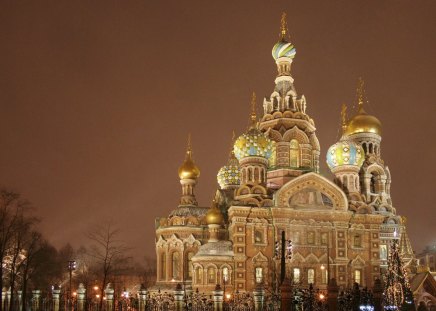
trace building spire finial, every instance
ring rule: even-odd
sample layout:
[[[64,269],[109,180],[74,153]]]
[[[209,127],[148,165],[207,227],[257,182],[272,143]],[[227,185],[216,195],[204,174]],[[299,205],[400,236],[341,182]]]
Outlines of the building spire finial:
[[[255,127],[257,122],[256,105],[256,95],[254,91],[252,94],[251,105],[250,122],[251,127]]]
[[[357,92],[358,108],[359,112],[363,110],[363,107],[365,98],[365,94],[364,81],[362,77],[359,77],[358,83]]]
[[[281,40],[285,40],[287,35],[287,23],[286,19],[287,15],[286,12],[284,12],[282,13],[281,22],[281,27],[280,36]]]
[[[342,127],[343,133],[345,133],[347,126],[347,108],[346,104],[342,104],[341,115],[342,123]]]

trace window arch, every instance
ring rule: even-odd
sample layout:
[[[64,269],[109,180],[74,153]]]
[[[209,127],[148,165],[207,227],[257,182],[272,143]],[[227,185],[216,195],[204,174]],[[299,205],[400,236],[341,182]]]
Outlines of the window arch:
[[[179,270],[180,264],[180,256],[179,252],[174,252],[172,255],[172,278],[176,280],[179,279],[180,279],[180,268]]]
[[[195,275],[196,273],[195,278],[196,284],[202,284],[203,275],[202,270],[200,267],[197,267],[195,270]]]
[[[207,283],[210,284],[216,284],[216,272],[215,268],[211,267],[210,266],[207,270]]]
[[[298,142],[296,139],[292,139],[290,142],[290,167],[295,167],[295,168],[299,167],[299,161],[300,147]]]
[[[161,280],[165,280],[166,278],[166,254],[164,251],[161,255],[160,260],[161,258],[160,265],[160,278]]]
[[[191,251],[186,254],[186,259],[185,278],[188,280],[192,280],[193,275],[193,271],[192,258],[194,255],[195,254]]]

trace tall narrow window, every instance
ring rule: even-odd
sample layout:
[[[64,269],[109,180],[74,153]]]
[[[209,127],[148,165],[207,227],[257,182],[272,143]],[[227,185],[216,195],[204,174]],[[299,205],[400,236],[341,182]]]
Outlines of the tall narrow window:
[[[300,281],[300,269],[298,268],[294,268],[293,271],[293,279],[294,283],[299,283]]]
[[[263,281],[263,271],[262,267],[256,267],[255,269],[255,273],[256,283],[262,283]]]
[[[196,271],[196,284],[202,284],[202,278],[203,280],[202,276],[203,275],[202,273],[202,269],[199,267],[197,267],[195,271]]]
[[[172,256],[172,278],[176,280],[180,278],[179,269],[180,263],[179,265],[180,257],[180,256],[178,252],[174,252]]]
[[[187,265],[186,270],[187,272],[186,279],[191,280],[192,278],[193,271],[192,262],[192,258],[194,254],[193,252],[188,252],[187,255]]]
[[[161,276],[160,274],[161,280],[165,280],[166,278],[166,253],[162,253],[161,256],[161,266],[160,264],[161,272]]]
[[[263,234],[261,229],[255,229],[254,236],[255,243],[264,243],[263,238]]]
[[[308,269],[308,275],[307,273],[308,280],[308,284],[314,284],[315,278],[315,273],[314,269]]]
[[[299,156],[300,150],[298,141],[294,139],[293,138],[290,142],[290,167],[297,168],[299,167]]]
[[[326,268],[324,266],[324,270],[323,268],[321,268],[321,272],[322,284],[327,284],[328,274],[328,272]]]
[[[361,285],[361,270],[355,270],[354,275],[354,282],[360,285]]]
[[[355,234],[354,237],[354,241],[353,243],[354,247],[358,247],[358,248],[362,247],[362,236],[359,234]]]
[[[226,283],[229,281],[229,269],[226,267],[225,266],[222,270],[223,282]]]
[[[216,284],[216,272],[214,268],[210,267],[210,269],[209,267],[207,271],[208,279],[207,277],[208,283],[209,284]]]

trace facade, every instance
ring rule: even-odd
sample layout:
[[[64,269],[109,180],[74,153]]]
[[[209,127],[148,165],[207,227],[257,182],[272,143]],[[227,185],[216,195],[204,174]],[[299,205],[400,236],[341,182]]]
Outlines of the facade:
[[[436,275],[436,243],[427,246],[424,251],[423,251],[418,255],[417,256],[418,262],[419,260],[419,265],[426,267],[427,267],[429,271],[435,273]]]
[[[290,41],[284,15],[281,25],[280,38],[271,52],[278,69],[274,89],[270,96],[262,100],[263,114],[259,118],[256,113],[257,98],[253,94],[249,128],[235,139],[228,163],[219,170],[217,178],[219,187],[211,207],[198,207],[194,191],[201,172],[194,162],[189,142],[185,160],[179,170],[182,193],[180,205],[167,216],[156,220],[157,288],[174,287],[174,282],[207,292],[213,290],[218,283],[227,290],[251,291],[260,284],[273,289],[278,283],[280,273],[279,260],[275,254],[283,231],[286,239],[292,241],[292,256],[286,260],[286,277],[303,286],[311,283],[321,289],[326,288],[328,279],[335,278],[339,286],[349,287],[355,282],[371,289],[375,280],[380,278],[387,263],[389,244],[392,239],[400,239],[403,255],[413,273],[414,257],[406,231],[405,219],[398,215],[391,198],[391,174],[383,159],[381,150],[382,132],[381,121],[365,111],[365,98],[363,81],[358,82],[358,111],[349,119],[346,115],[346,106],[342,110],[342,138],[328,149],[326,159],[334,177],[333,182],[319,173],[319,165],[322,155],[314,121],[309,114],[310,105],[303,96],[297,93],[291,69],[297,51]]]

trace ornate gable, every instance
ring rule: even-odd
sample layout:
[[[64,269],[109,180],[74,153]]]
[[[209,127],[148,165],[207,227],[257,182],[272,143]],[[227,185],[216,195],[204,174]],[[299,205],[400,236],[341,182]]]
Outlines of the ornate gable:
[[[311,172],[298,177],[285,184],[281,189],[277,191],[275,198],[276,206],[283,207],[317,209],[329,209],[341,211],[347,211],[348,207],[348,202],[345,194],[339,187],[324,177],[316,173]]]

